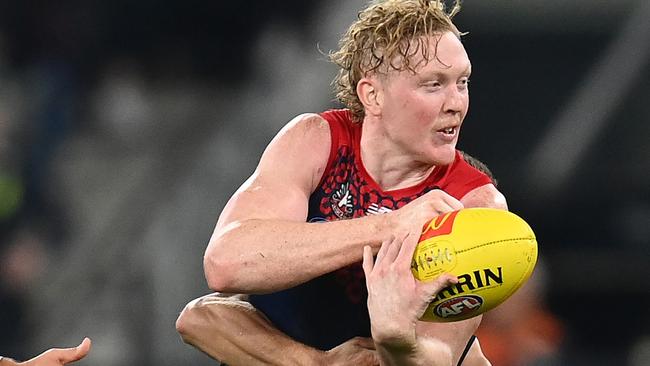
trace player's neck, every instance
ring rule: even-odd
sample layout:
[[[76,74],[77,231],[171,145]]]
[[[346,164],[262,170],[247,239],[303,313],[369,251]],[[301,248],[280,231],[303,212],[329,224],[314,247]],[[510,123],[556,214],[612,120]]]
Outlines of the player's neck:
[[[368,131],[363,127],[360,144],[360,157],[364,167],[373,179],[385,191],[405,188],[414,186],[425,180],[432,172],[435,166],[418,161],[410,154],[405,151],[401,151],[398,147],[392,144],[379,134]]]

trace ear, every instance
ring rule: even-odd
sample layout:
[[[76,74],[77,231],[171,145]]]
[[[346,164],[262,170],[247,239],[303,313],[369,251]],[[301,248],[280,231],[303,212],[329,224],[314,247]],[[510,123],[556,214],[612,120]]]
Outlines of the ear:
[[[357,83],[357,87],[356,89],[359,99],[363,105],[367,115],[379,115],[381,111],[383,97],[381,91],[381,86],[376,77],[364,77]]]

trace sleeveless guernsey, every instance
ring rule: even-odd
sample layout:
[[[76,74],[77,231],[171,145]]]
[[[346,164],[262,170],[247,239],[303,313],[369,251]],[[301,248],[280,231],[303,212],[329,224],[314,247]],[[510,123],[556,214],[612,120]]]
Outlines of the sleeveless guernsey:
[[[475,188],[491,183],[490,178],[464,161],[457,150],[454,162],[448,166],[436,167],[427,179],[415,186],[391,191],[383,191],[367,172],[360,159],[361,124],[353,124],[348,110],[331,110],[320,114],[329,123],[331,134],[331,150],[327,165],[317,189],[310,195],[307,221],[313,223],[352,218],[385,213],[400,208],[416,198],[434,189],[441,189],[458,199]],[[294,288],[267,295],[251,295],[250,302],[270,318],[272,323],[295,340],[319,349],[328,350],[355,336],[370,337],[370,323],[366,305],[367,295],[363,270],[360,262],[311,280]]]

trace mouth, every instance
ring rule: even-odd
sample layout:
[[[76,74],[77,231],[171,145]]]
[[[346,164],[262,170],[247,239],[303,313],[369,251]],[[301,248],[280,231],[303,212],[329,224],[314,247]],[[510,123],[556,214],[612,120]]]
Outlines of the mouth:
[[[449,128],[445,128],[437,131],[448,135],[454,135],[456,130],[456,127],[447,127]]]
[[[451,126],[440,129],[436,131],[436,135],[442,140],[449,143],[454,141],[454,140],[458,134],[459,126],[455,125]]]

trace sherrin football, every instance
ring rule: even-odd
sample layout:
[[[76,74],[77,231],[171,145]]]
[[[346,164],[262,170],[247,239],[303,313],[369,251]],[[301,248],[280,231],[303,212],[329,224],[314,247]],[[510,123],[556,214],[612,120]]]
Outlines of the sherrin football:
[[[435,299],[430,303],[421,320],[437,322],[449,322],[467,319],[483,313],[497,306],[509,297],[526,282],[532,273],[537,260],[537,243],[535,235],[530,227],[522,218],[508,211],[488,208],[467,208],[435,217],[424,225],[421,237],[412,258],[411,269],[415,277],[422,281],[431,280],[443,273],[450,273],[458,277],[459,282],[440,291]]]

